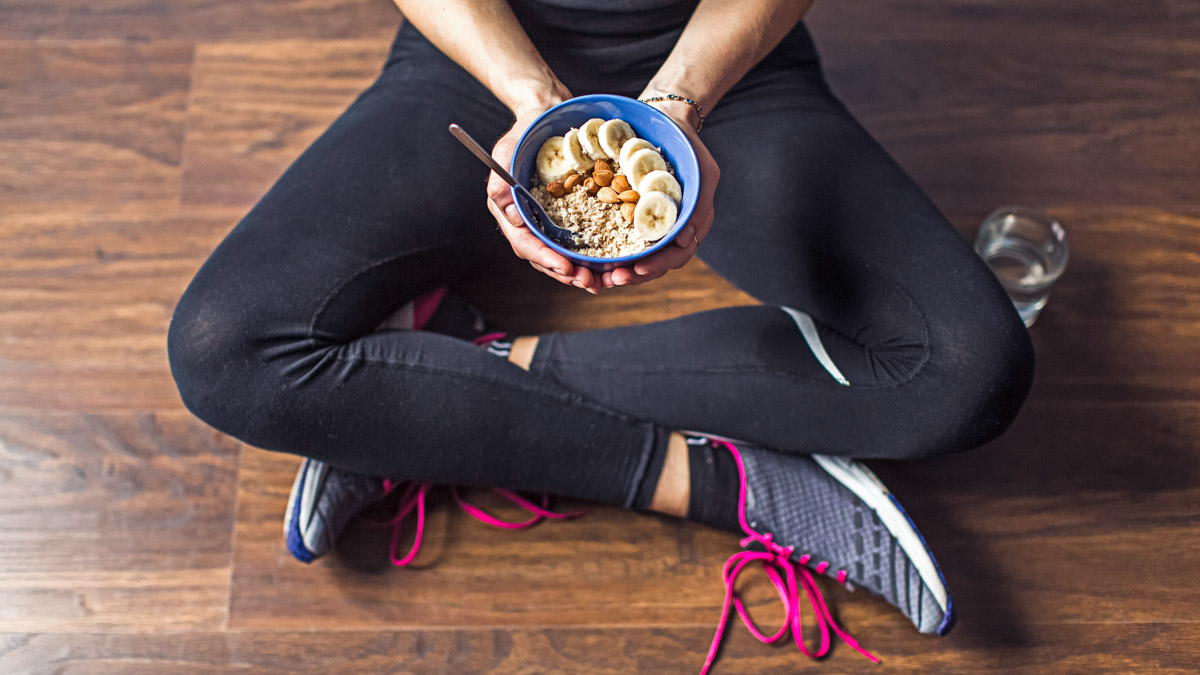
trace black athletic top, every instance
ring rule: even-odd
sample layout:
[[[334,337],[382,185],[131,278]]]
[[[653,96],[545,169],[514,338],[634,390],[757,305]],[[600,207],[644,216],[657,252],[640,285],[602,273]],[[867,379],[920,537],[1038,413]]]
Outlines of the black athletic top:
[[[596,41],[610,44],[642,39],[653,34],[679,33],[695,9],[699,0],[510,0],[510,4],[521,22],[532,33],[537,33],[539,38],[550,39],[555,31],[562,31],[581,47],[594,46]]]

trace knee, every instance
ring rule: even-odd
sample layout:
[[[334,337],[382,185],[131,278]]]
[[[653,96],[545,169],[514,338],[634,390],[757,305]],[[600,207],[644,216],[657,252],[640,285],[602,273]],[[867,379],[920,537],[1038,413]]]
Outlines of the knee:
[[[970,450],[994,440],[1007,431],[1016,419],[1025,401],[1033,381],[1035,362],[1034,352],[1028,331],[1018,320],[1001,332],[992,330],[977,334],[971,355],[956,365],[957,374],[947,392],[950,399],[947,406],[948,415],[937,450],[942,453]]]
[[[189,289],[177,305],[168,331],[167,347],[170,369],[183,403],[198,418],[219,430],[238,437],[243,420],[254,402],[253,390],[257,371],[254,367],[252,327],[245,318],[207,294]]]
[[[974,331],[971,340],[955,340],[953,345],[934,346],[934,356],[926,366],[929,370],[925,383],[927,395],[912,397],[911,419],[916,423],[914,431],[895,453],[898,458],[917,459],[973,449],[996,439],[1011,427],[1022,407],[1032,384],[1035,364],[1034,351],[1028,332],[1019,322],[1002,330],[987,329]]]

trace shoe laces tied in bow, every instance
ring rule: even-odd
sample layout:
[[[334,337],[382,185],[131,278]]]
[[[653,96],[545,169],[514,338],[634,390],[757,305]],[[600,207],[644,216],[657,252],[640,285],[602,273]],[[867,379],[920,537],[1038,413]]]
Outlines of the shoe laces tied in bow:
[[[811,658],[821,658],[827,654],[831,645],[830,631],[835,634],[846,644],[873,662],[878,663],[879,659],[861,647],[856,639],[838,625],[831,615],[814,577],[807,567],[797,565],[790,559],[795,548],[778,544],[770,533],[760,533],[752,528],[746,518],[747,480],[741,454],[731,442],[717,440],[713,442],[730,450],[735,460],[739,475],[739,490],[738,513],[739,523],[746,535],[740,542],[743,550],[733,554],[724,565],[722,575],[726,593],[718,626],[701,673],[705,675],[714,663],[728,620],[731,607],[738,613],[747,629],[760,642],[773,643],[781,639],[790,631],[794,641],[800,651]],[[762,632],[750,616],[736,589],[737,578],[747,566],[759,561],[767,577],[777,591],[785,609],[785,618],[778,631],[769,636]],[[803,640],[800,597],[801,588],[807,593],[821,636],[820,647],[814,651],[807,648]],[[838,581],[844,583],[846,578],[845,571],[838,573]],[[828,563],[822,562],[818,567],[819,573],[828,568]],[[807,564],[810,556],[804,555],[801,559],[802,564]],[[756,543],[762,550],[746,548]]]

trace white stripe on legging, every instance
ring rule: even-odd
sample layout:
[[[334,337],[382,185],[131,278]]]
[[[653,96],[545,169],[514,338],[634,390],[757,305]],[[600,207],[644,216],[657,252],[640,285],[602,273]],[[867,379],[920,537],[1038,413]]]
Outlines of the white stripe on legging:
[[[803,312],[781,305],[781,309],[788,313],[796,324],[814,355],[823,367],[842,385],[849,386],[850,384],[834,363],[821,342],[816,326],[810,316]]]

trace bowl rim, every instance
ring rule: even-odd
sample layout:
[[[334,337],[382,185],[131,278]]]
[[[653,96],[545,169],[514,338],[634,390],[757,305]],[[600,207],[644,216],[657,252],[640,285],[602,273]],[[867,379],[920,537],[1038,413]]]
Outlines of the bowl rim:
[[[575,261],[592,263],[615,264],[634,262],[657,252],[673,241],[694,212],[696,203],[691,203],[685,210],[681,206],[687,202],[688,193],[685,189],[678,218],[670,233],[649,247],[637,253],[619,257],[602,257],[586,255],[563,247],[554,242],[532,222],[514,188],[510,187],[514,203],[527,227],[541,241],[557,252]],[[699,190],[699,162],[695,150],[687,136],[675,121],[657,108],[636,99],[613,94],[590,94],[572,98],[554,105],[540,115],[522,132],[509,163],[508,172],[519,180],[516,174],[516,160],[530,133],[549,115],[563,106],[616,100],[640,106],[669,122],[687,145],[689,161],[696,167],[697,178],[695,190]]]

